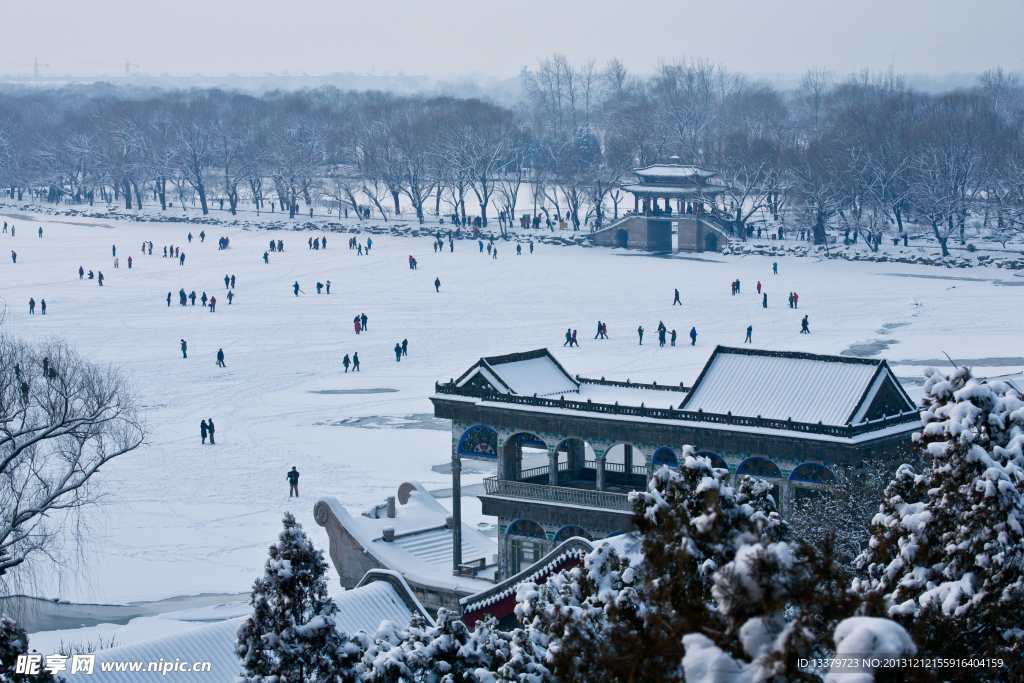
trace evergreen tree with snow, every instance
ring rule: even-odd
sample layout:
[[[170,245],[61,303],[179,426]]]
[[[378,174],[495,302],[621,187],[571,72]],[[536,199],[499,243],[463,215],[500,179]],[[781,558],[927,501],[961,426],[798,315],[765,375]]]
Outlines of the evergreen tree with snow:
[[[615,681],[624,680],[667,682],[682,681],[683,634],[704,629],[721,629],[725,627],[711,605],[714,572],[732,560],[742,543],[777,540],[787,536],[787,526],[778,514],[769,483],[743,477],[738,489],[728,485],[729,472],[711,467],[709,459],[695,456],[692,447],[686,447],[679,470],[664,467],[656,472],[646,491],[630,494],[643,560],[635,565],[609,547],[601,546],[585,558],[583,565],[550,578],[543,586],[523,585],[518,596],[517,614],[547,651],[545,660],[557,680]]]
[[[930,367],[926,375],[921,431],[913,439],[922,447],[927,466],[920,475],[905,465],[898,470],[873,521],[870,546],[857,562],[867,578],[859,583],[872,613],[891,617],[906,626],[924,653],[934,656],[1001,657],[1016,669],[1001,671],[964,670],[965,680],[1021,680],[1024,676],[1024,502],[1024,402],[1018,389],[1006,381],[979,382],[963,367],[946,377]]]
[[[246,674],[236,679],[240,683],[343,683],[357,680],[359,661],[362,655],[362,648],[337,627],[334,616],[338,608],[327,594],[326,574],[327,566],[321,551],[315,549],[300,525],[290,513],[284,513],[282,533],[270,548],[264,576],[255,580],[249,602],[254,612],[238,628],[236,640],[236,651]]]
[[[6,616],[0,616],[0,683],[53,683],[59,680],[41,666],[38,673],[34,674],[16,673],[18,656],[30,654],[27,631],[16,622]]]

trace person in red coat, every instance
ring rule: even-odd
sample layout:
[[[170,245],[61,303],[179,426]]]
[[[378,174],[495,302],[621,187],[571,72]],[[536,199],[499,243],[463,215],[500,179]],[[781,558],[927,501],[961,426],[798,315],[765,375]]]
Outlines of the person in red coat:
[[[216,299],[215,297],[211,297],[209,303],[209,308],[210,312],[214,312],[215,307],[216,303]]]

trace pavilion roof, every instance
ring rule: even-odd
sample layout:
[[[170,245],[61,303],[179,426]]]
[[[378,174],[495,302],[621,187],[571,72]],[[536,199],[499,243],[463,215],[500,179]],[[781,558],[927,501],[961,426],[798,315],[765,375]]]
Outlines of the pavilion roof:
[[[638,176],[644,179],[650,177],[673,178],[681,179],[692,178],[709,178],[715,175],[715,172],[699,167],[691,165],[665,164],[656,164],[642,168],[634,169],[634,173]]]
[[[636,194],[657,196],[680,197],[692,197],[716,195],[723,192],[727,189],[724,185],[682,186],[673,186],[649,184],[633,184],[623,186],[623,190]]]
[[[546,396],[579,391],[579,382],[568,373],[554,358],[546,348],[532,351],[482,358],[454,382],[460,387],[470,384],[486,384],[497,392],[528,396]]]
[[[914,410],[915,406],[884,360],[724,347],[718,346],[682,405],[684,410],[752,417],[836,426],[858,424],[877,417],[878,413],[897,414]]]

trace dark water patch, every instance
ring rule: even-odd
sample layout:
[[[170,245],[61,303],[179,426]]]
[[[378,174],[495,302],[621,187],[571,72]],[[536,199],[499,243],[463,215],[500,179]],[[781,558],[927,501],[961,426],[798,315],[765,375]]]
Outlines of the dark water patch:
[[[1003,357],[963,359],[954,357],[953,361],[959,366],[976,367],[1007,367],[1024,366],[1024,357]],[[923,366],[933,366],[939,368],[951,368],[949,359],[944,358],[940,359],[912,360],[889,360],[890,365]]]
[[[887,340],[874,340],[867,342],[851,344],[849,348],[839,354],[843,356],[862,357],[869,357],[874,356],[887,349],[893,344],[899,344],[898,340],[889,339]]]
[[[496,461],[485,461],[462,458],[461,473],[493,475],[496,470]],[[451,461],[430,467],[432,471],[441,474],[451,474]]]
[[[436,417],[429,413],[400,416],[374,416],[352,417],[330,422],[322,422],[313,424],[322,425],[363,428],[368,429],[422,429],[442,431],[451,431],[451,421],[446,419]]]
[[[123,625],[135,618],[210,606],[246,599],[246,594],[203,594],[195,596],[182,596],[159,601],[130,603],[123,605],[84,604],[22,596],[13,596],[0,599],[0,608],[7,613],[18,615],[18,621],[29,633],[94,626],[106,623]]]

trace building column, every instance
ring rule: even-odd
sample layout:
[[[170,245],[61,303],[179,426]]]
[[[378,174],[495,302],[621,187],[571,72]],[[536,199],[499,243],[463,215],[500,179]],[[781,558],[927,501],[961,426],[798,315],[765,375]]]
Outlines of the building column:
[[[548,450],[549,465],[549,486],[558,486],[558,455],[557,446]]]
[[[459,566],[462,562],[461,511],[461,460],[456,445],[453,449],[451,469],[452,473],[452,480],[453,544],[453,574],[457,575],[461,573]]]
[[[627,486],[631,486],[633,457],[633,446],[628,444],[624,446],[624,461],[625,479]]]
[[[634,212],[639,212],[639,196],[635,194],[634,195]]]
[[[603,452],[599,452],[595,450],[596,458],[596,491],[604,491],[606,487],[605,480],[605,466],[606,458]]]
[[[780,500],[778,504],[779,514],[787,520],[793,508],[794,492],[794,488],[790,480],[786,479],[781,482],[780,489]]]

